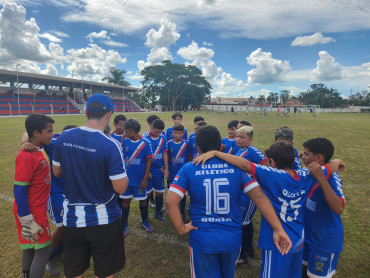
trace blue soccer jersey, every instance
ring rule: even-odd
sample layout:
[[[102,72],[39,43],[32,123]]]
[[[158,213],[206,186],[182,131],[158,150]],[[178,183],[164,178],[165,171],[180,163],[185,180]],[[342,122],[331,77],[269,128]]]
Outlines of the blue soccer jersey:
[[[66,199],[63,205],[64,209],[63,221],[63,225],[69,227],[80,227],[93,226],[111,223],[119,219],[121,216],[117,201],[117,195],[113,188],[111,180],[121,179],[127,176],[124,165],[124,162],[120,145],[117,141],[107,136],[99,130],[86,127],[81,127],[68,130],[63,132],[55,143],[53,164],[61,167],[62,173],[65,181],[64,192]]]
[[[152,175],[155,174],[162,174],[161,169],[164,165],[163,154],[168,151],[167,142],[165,136],[161,135],[157,138],[153,138],[150,132],[146,135],[143,135],[143,138],[147,139],[150,142],[151,146],[151,150],[153,151],[153,155],[151,161],[151,171]]]
[[[238,168],[217,158],[212,158],[202,166],[188,163],[181,169],[171,185],[169,190],[183,197],[187,190],[190,198],[189,214],[193,225],[199,229],[191,231],[189,239],[189,245],[193,248],[199,250],[204,253],[218,253],[235,251],[240,249],[241,243],[242,225],[240,209],[240,202],[241,188],[245,193],[259,185],[258,183],[247,176],[247,174]]]
[[[189,145],[190,147],[189,154],[192,160],[196,158],[198,155],[198,151],[195,140],[195,135],[196,134],[192,133],[193,136],[189,136]]]
[[[168,141],[174,138],[173,133],[173,127],[169,127],[167,130],[166,135],[167,141]],[[186,129],[184,127],[184,134],[182,138],[182,139],[187,140],[188,138],[188,134]]]
[[[169,176],[168,181],[172,182],[179,171],[188,161],[188,157],[190,149],[188,140],[180,140],[182,141],[177,143],[172,140],[171,140],[169,141],[168,142],[168,157]]]
[[[110,133],[111,137],[115,139],[116,139],[120,144],[122,140],[122,136],[124,135],[124,133],[120,135],[115,134],[115,131],[114,131]]]
[[[147,158],[152,158],[153,155],[150,143],[147,139],[141,138],[140,140],[134,141],[126,137],[123,143],[123,153],[127,174],[129,178],[129,182],[128,186],[138,186],[140,185],[145,174],[145,171]]]
[[[224,153],[233,154],[235,155],[238,152],[239,148],[236,143],[236,140],[234,139],[229,139],[229,137],[226,137],[222,139],[222,147],[224,147]]]
[[[298,252],[302,249],[304,236],[304,226],[303,221],[304,213],[304,209],[308,195],[314,185],[318,182],[306,168],[296,172],[294,177],[285,171],[270,167],[263,166],[251,163],[251,174],[255,177],[274,207],[276,213],[280,216],[280,220],[285,231],[290,238],[293,244],[290,253]],[[258,244],[261,249],[267,249],[278,253],[278,251],[272,239],[272,228],[262,215],[261,224],[261,230]],[[330,169],[324,166],[322,168],[327,179],[330,174]]]
[[[340,215],[334,213],[327,203],[321,187],[317,183],[312,189],[308,196],[304,213],[305,235],[305,242],[316,251],[320,251],[328,253],[333,253],[342,251],[343,247],[343,227],[341,217]],[[343,192],[342,182],[340,177],[336,171],[330,177],[328,181],[331,187],[335,193],[343,202],[345,205],[345,198]]]
[[[143,135],[143,137],[149,136],[150,131],[146,131]],[[161,134],[166,138],[166,133],[162,130]]]
[[[292,169],[294,170],[298,170],[302,168],[299,158],[298,151],[294,146],[295,156],[295,157]]]

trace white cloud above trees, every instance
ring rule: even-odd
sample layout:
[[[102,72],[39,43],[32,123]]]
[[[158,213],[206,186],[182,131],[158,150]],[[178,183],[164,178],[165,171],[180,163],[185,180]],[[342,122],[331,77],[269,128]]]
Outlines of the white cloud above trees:
[[[335,58],[331,56],[328,52],[324,51],[320,51],[319,54],[320,59],[317,62],[317,66],[312,72],[312,80],[317,81],[323,81],[338,80],[342,79],[342,68],[339,63],[335,62]]]

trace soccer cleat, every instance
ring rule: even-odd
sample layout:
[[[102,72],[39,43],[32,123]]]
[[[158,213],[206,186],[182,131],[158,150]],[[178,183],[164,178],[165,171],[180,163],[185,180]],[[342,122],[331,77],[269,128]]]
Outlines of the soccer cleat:
[[[46,269],[49,275],[55,276],[59,276],[60,274],[58,267],[54,259],[52,259],[48,261],[46,265]]]
[[[128,225],[124,225],[123,230],[123,237],[126,238],[128,233]]]
[[[156,204],[155,201],[151,200],[149,200],[149,203],[150,207],[155,208],[156,208]]]
[[[160,213],[156,211],[155,211],[153,215],[153,216],[163,222],[167,221],[166,220],[161,213]]]
[[[142,229],[143,227],[145,231],[149,233],[152,233],[154,230],[152,226],[146,221],[142,221],[141,223]]]
[[[242,263],[247,263],[247,257],[245,256],[240,256],[237,262],[237,265],[244,264]]]

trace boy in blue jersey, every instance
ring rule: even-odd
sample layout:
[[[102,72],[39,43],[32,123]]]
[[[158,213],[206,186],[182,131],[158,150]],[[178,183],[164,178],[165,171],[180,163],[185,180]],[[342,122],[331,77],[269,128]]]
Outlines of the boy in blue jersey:
[[[242,239],[242,246],[239,261],[238,259],[238,264],[246,263],[247,259],[247,255],[254,258],[253,236],[254,232],[253,223],[252,219],[256,211],[256,206],[245,194],[241,194],[241,208],[243,223],[242,232],[243,230]],[[236,143],[239,149],[235,155],[246,159],[254,163],[261,165],[267,165],[267,159],[261,151],[255,147],[251,145],[253,138],[253,127],[251,127],[250,123],[246,121],[246,125],[242,126],[237,130],[236,139]]]
[[[305,243],[303,253],[303,272],[302,277],[324,277],[329,278],[334,275],[340,253],[343,249],[343,227],[340,215],[343,211],[345,206],[345,199],[341,179],[337,172],[333,172],[328,181],[322,174],[318,180],[320,182],[313,187],[308,197],[304,215],[305,237]],[[331,159],[334,153],[334,146],[327,138],[314,138],[303,143],[304,150],[301,154],[304,163],[308,165],[313,162],[323,165]]]
[[[85,126],[64,131],[59,137],[55,144],[54,150],[53,169],[55,177],[64,177],[64,195],[65,195],[63,220],[64,266],[64,273],[66,277],[80,277],[90,265],[90,259],[93,258],[95,275],[99,277],[111,277],[123,268],[125,261],[124,244],[121,215],[117,200],[117,194],[123,194],[127,188],[128,180],[124,165],[121,146],[116,140],[103,133],[110,121],[114,106],[112,101],[108,96],[101,94],[95,94],[89,98],[86,107],[85,114],[87,121]]]
[[[125,122],[127,119],[125,115],[120,114],[120,115],[115,116],[113,126],[114,124],[115,129],[114,131],[110,133],[111,137],[115,139],[119,142],[121,143],[122,142],[122,138],[124,134],[123,126]]]
[[[174,138],[168,142],[168,146],[169,176],[167,181],[168,183],[168,188],[169,188],[176,176],[179,171],[187,162],[191,160],[190,157],[190,145],[188,141],[182,139],[184,132],[184,127],[181,125],[174,125],[173,130]],[[186,198],[185,194],[180,203],[180,210],[184,223],[188,223],[188,219],[185,212]]]
[[[166,221],[162,214],[163,202],[163,194],[165,191],[164,178],[168,179],[168,160],[167,151],[168,151],[166,138],[161,134],[165,126],[163,120],[157,119],[153,121],[148,135],[142,137],[146,139],[150,142],[153,155],[151,160],[150,177],[148,183],[147,191],[148,197],[153,190],[155,191],[155,208],[154,217],[162,221]]]
[[[292,145],[293,147],[293,132],[290,128],[286,127],[282,127],[275,130],[275,141],[281,140],[286,142]],[[298,170],[302,168],[299,158],[297,149],[294,146],[295,156],[293,167],[292,169],[294,170]]]
[[[128,188],[126,192],[119,197],[123,199],[122,206],[123,234],[126,238],[128,230],[128,219],[130,208],[131,199],[133,198],[139,202],[140,211],[142,220],[141,225],[145,230],[146,232],[150,233],[154,230],[148,221],[148,211],[147,194],[146,190],[148,186],[148,181],[151,165],[151,161],[153,154],[151,148],[150,142],[139,134],[141,127],[139,122],[134,119],[129,119],[125,122],[124,129],[126,138],[123,141],[122,148],[129,181]]]
[[[167,205],[170,219],[177,231],[181,234],[190,233],[189,242],[191,265],[191,277],[234,277],[235,271],[235,265],[239,255],[241,242],[241,230],[240,197],[242,189],[254,201],[261,212],[268,220],[274,232],[270,240],[274,240],[276,247],[282,254],[286,254],[291,246],[291,242],[284,230],[270,202],[256,181],[250,178],[240,169],[217,158],[213,158],[202,166],[187,163],[180,171],[173,182],[167,196]],[[214,126],[205,126],[198,131],[196,141],[200,154],[221,149],[221,137],[219,131]],[[178,204],[187,190],[191,198],[189,209],[191,222],[185,225],[182,220],[179,209]]]
[[[203,121],[199,121],[195,126],[194,131],[194,136],[191,138],[189,138],[190,150],[190,158],[191,160],[197,157],[198,155],[198,151],[195,140],[196,140],[196,135],[198,130],[203,127],[207,125],[207,123]]]
[[[279,216],[284,229],[288,234],[292,242],[293,246],[287,256],[282,257],[271,240],[271,228],[267,223],[265,217],[262,217],[259,241],[259,246],[262,250],[261,271],[260,277],[299,278],[302,276],[301,269],[303,240],[304,234],[303,216],[304,208],[308,195],[313,186],[317,183],[316,177],[324,174],[328,179],[331,172],[339,169],[343,169],[344,165],[341,160],[335,160],[322,167],[317,163],[311,163],[307,169],[303,169],[299,171],[292,170],[294,159],[294,149],[290,144],[283,141],[277,141],[266,150],[266,154],[272,167],[268,167],[255,164],[243,158],[215,151],[209,152],[198,158],[194,161],[197,163],[203,162],[215,156],[242,169],[251,173],[257,180],[272,203],[276,212]]]
[[[182,123],[183,116],[181,112],[175,112],[172,116],[172,121],[173,119],[174,126]],[[173,127],[169,127],[167,130],[166,134],[167,140],[168,141],[172,139],[173,139]],[[184,129],[184,133],[183,138],[185,140],[187,140],[188,136],[187,131],[188,130]]]
[[[228,123],[228,134],[229,136],[222,139],[222,143],[221,150],[222,151],[226,153],[232,154],[236,154],[237,152],[238,147],[236,146],[236,142],[235,142],[237,126],[238,126],[239,122],[238,120],[233,120]]]
[[[201,116],[196,116],[193,121],[194,122],[194,126],[196,126],[197,123],[201,121],[204,121],[204,118]],[[192,141],[195,142],[195,132],[192,132],[189,136],[188,140],[189,140],[190,143]]]

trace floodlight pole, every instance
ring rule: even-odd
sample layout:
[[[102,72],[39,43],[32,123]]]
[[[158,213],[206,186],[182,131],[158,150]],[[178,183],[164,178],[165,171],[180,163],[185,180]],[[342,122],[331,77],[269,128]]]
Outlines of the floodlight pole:
[[[18,67],[21,65],[19,64],[16,65],[17,73],[17,84],[18,98],[18,111],[20,116],[20,106],[19,91],[19,86],[18,77],[19,79],[18,74],[19,76],[18,71]]]

